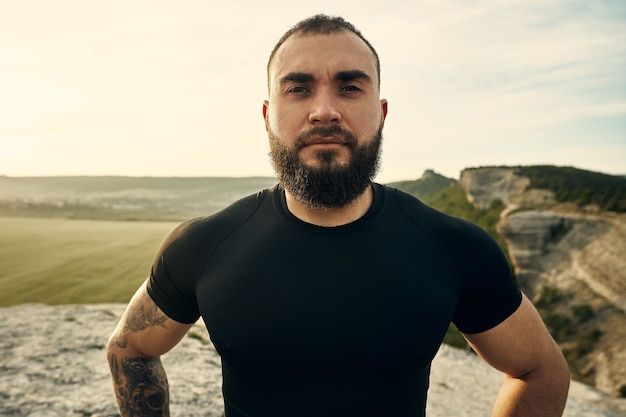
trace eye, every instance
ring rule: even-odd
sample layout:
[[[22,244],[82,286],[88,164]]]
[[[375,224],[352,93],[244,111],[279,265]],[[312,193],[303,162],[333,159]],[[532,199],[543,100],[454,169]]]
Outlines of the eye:
[[[343,87],[342,87],[340,91],[342,92],[351,93],[363,91],[358,86],[354,85],[348,85]]]
[[[292,86],[294,87],[290,87],[287,91],[288,93],[301,94],[308,92],[308,91],[305,87],[301,86]]]

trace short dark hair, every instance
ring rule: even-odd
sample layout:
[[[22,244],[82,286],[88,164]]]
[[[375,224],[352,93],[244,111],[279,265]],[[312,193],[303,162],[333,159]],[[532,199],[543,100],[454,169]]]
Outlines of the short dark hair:
[[[302,34],[331,34],[344,31],[348,31],[353,33],[359,37],[370,49],[376,61],[376,68],[379,87],[380,85],[380,62],[379,57],[376,51],[370,43],[353,24],[349,23],[341,17],[337,16],[330,16],[322,14],[318,14],[299,22],[286,32],[283,35],[275,46],[270,55],[267,65],[267,69],[268,87],[269,85],[269,79],[270,67],[274,57],[278,50],[283,44],[288,39],[292,36]]]

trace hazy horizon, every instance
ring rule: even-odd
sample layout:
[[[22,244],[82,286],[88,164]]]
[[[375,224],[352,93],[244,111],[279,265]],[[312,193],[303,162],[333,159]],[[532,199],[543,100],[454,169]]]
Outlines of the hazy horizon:
[[[384,131],[382,168],[376,180],[384,183],[419,178],[426,169],[456,179],[463,168],[499,165],[559,165],[616,175],[626,173],[626,2],[569,0],[505,0],[501,1],[423,0],[390,3],[322,0],[313,4],[295,4],[282,0],[263,2],[235,0],[223,4],[137,0],[101,2],[27,0],[0,4],[0,175],[12,177],[41,176],[230,177],[273,176],[260,105],[267,96],[265,67],[269,53],[282,33],[299,20],[318,12],[343,16],[357,26],[380,53],[382,71],[381,96],[389,100],[389,112]]]
[[[84,177],[102,177],[125,178],[157,178],[194,179],[204,178],[217,179],[223,178],[228,179],[263,178],[274,178],[278,181],[275,175],[186,175],[129,175],[107,174],[87,174],[51,175],[42,174],[38,175],[8,175],[0,172],[0,177],[11,178],[61,178]],[[569,167],[613,176],[626,177],[626,172],[618,173],[610,173],[602,171],[585,169],[574,166],[558,166],[561,167]],[[376,182],[386,183],[408,181],[420,179],[424,172],[423,172],[411,178],[403,178],[386,181],[382,181],[378,179],[373,180]],[[431,170],[440,175],[457,180],[459,179],[459,175],[453,177],[449,176],[430,168],[427,168],[423,171]],[[476,166],[474,167],[466,167],[463,169],[483,168],[492,166]],[[533,165],[508,165],[505,167],[529,166]],[[505,166],[503,165],[492,165],[495,166]],[[551,164],[541,164],[544,165],[553,165]]]

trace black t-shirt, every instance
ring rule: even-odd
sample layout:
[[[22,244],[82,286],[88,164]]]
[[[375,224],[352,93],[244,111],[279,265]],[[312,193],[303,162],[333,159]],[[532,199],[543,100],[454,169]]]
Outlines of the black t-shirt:
[[[183,223],[166,238],[155,260],[148,286],[149,295],[171,319],[190,324],[202,316],[213,342],[222,359],[224,399],[227,417],[260,416],[424,416],[431,362],[451,321],[464,333],[478,333],[496,326],[516,310],[522,299],[507,262],[497,244],[479,227],[426,206],[409,194],[374,183],[374,202],[364,217],[339,227],[321,227],[302,222],[289,212],[280,185],[240,200],[217,214]]]

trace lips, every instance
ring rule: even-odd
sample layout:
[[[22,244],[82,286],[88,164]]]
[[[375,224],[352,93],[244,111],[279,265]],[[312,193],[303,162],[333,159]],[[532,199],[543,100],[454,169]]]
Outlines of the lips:
[[[344,145],[347,143],[342,138],[334,137],[314,137],[309,140],[305,141],[305,146],[318,145],[329,145],[331,144]]]
[[[357,138],[350,132],[343,129],[339,126],[331,126],[329,127],[316,127],[307,132],[298,135],[295,139],[295,149],[301,149],[307,146],[320,145],[341,145],[353,148],[357,142]]]

